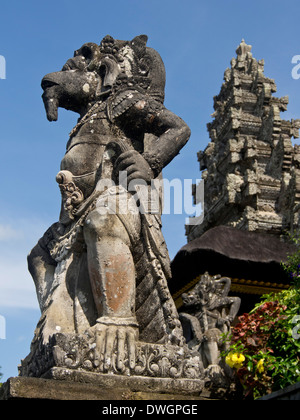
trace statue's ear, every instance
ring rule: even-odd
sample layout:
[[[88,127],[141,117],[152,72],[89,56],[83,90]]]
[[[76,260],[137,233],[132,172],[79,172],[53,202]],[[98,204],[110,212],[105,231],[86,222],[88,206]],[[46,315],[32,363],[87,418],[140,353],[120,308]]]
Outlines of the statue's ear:
[[[143,56],[146,50],[146,45],[148,40],[148,36],[146,35],[138,35],[140,36],[136,36],[131,42],[131,45],[133,49],[134,49],[138,56]]]
[[[102,59],[98,67],[100,75],[102,72],[103,81],[102,79],[102,84],[101,88],[111,88],[114,84],[121,70],[117,62],[109,57],[104,57],[106,58]]]
[[[143,43],[146,47],[146,44],[148,40],[148,36],[146,35],[138,35],[140,36],[136,36],[131,42],[133,43],[134,42]]]

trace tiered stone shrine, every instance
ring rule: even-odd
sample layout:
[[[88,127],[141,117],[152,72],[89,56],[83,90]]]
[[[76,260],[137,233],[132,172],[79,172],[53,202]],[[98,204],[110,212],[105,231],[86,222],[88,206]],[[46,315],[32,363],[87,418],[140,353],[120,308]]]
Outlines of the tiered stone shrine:
[[[253,232],[281,235],[288,231],[292,231],[299,226],[300,172],[300,147],[292,145],[292,137],[299,138],[300,120],[287,121],[282,119],[280,113],[287,110],[288,97],[277,98],[272,95],[277,91],[275,81],[264,75],[264,61],[253,58],[251,51],[252,47],[243,40],[236,51],[237,57],[231,60],[231,67],[225,71],[224,82],[218,95],[214,97],[214,106],[213,121],[207,125],[211,140],[205,150],[198,153],[198,159],[204,182],[204,220],[202,224],[186,226],[188,241],[195,239],[214,226],[224,225]],[[196,200],[196,185],[193,194]]]

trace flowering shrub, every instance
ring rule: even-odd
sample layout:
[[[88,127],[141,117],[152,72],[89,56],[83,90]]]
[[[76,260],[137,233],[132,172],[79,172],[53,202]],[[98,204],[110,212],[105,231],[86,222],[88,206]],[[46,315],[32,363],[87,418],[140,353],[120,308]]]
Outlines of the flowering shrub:
[[[293,288],[275,295],[266,295],[261,303],[255,307],[251,313],[240,316],[238,324],[233,327],[231,333],[229,350],[223,354],[226,363],[236,370],[238,378],[243,386],[245,398],[258,398],[266,394],[285,387],[296,382],[300,381],[300,340],[295,339],[295,316],[300,314],[300,294],[299,289]]]
[[[300,250],[300,230],[289,237],[296,246],[296,252],[287,258],[287,262],[281,265],[291,278],[292,288],[275,295],[266,295],[262,297],[262,301],[249,313],[239,317],[239,322],[232,330],[229,350],[223,354],[226,363],[237,371],[237,375],[244,389],[244,398],[257,398],[300,381]]]

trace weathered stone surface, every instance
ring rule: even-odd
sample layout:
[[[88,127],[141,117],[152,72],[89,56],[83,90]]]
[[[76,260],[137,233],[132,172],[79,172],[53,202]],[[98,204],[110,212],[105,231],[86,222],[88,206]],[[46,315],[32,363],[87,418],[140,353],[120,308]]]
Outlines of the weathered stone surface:
[[[202,224],[185,226],[188,242],[201,236],[205,232],[215,226],[224,225],[253,232],[266,233],[280,236],[299,227],[299,145],[293,146],[291,138],[299,138],[300,120],[284,121],[279,114],[287,109],[288,97],[277,98],[272,95],[276,90],[275,82],[264,75],[264,60],[257,61],[252,55],[251,48],[243,40],[236,51],[237,57],[231,60],[231,68],[225,71],[224,80],[220,93],[214,99],[214,108],[213,121],[207,125],[211,141],[205,150],[198,153],[198,159],[204,182],[204,219]],[[196,201],[196,186],[194,186],[194,196]]]
[[[104,373],[112,375],[129,376],[146,376],[160,378],[177,378],[204,379],[204,371],[201,357],[197,351],[192,351],[186,346],[182,347],[168,344],[154,344],[138,342],[135,349],[135,356],[134,363],[130,365],[128,348],[125,349],[125,356],[123,365],[118,364],[118,356],[117,352],[113,354],[109,363],[104,356],[99,350],[97,340],[98,336],[97,331],[88,330],[85,334],[66,334],[58,333],[52,336],[47,345],[39,341],[36,345],[32,352],[22,363],[19,369],[23,376],[35,376],[42,377],[53,367],[68,368],[69,372],[78,370],[83,372]]]
[[[169,381],[145,379],[142,383],[139,378],[131,377],[118,378],[109,375],[95,376],[94,380],[85,377],[79,373],[71,381],[67,370],[59,372],[51,372],[51,376],[56,379],[30,378],[22,377],[10,378],[0,389],[0,400],[26,399],[35,400],[87,400],[110,401],[120,401],[165,400],[169,401],[176,400],[207,400],[223,398],[231,398],[228,394],[228,390],[217,390],[214,392],[194,386],[190,386],[188,382]],[[68,380],[64,379],[68,376]]]
[[[198,335],[184,347],[143,343],[137,342],[135,364],[131,367],[126,353],[126,360],[122,368],[117,363],[117,353],[114,354],[111,361],[108,365],[96,346],[95,337],[91,337],[90,333],[85,335],[71,335],[57,334],[53,336],[47,345],[40,343],[22,363],[19,369],[23,377],[38,377],[79,382],[95,383],[108,387],[112,386],[116,382],[118,387],[122,386],[132,390],[141,391],[154,389],[158,392],[175,392],[191,395],[195,392],[208,396],[213,395],[217,398],[236,398],[238,391],[232,370],[220,362],[219,350],[209,359],[205,346],[207,335],[210,331],[205,331],[206,335],[202,333],[202,341]],[[198,314],[197,307],[187,309],[190,314]],[[220,328],[219,333],[221,333],[221,319],[219,322]],[[230,302],[226,302],[226,306],[230,306]]]
[[[21,399],[65,400],[107,400],[122,399],[126,394],[127,389],[99,388],[101,387],[89,384],[70,382],[55,380],[50,380],[38,378],[15,377],[17,378],[11,378],[5,383],[0,391],[0,400]]]

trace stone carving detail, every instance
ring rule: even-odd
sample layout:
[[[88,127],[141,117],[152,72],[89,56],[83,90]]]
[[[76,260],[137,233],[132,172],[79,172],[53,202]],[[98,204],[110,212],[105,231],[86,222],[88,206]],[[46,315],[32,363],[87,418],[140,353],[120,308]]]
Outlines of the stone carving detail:
[[[206,272],[193,289],[189,292],[182,295],[183,304],[180,314],[180,318],[183,325],[185,335],[189,348],[199,351],[204,368],[214,372],[221,372],[220,350],[226,346],[223,334],[230,332],[230,327],[239,310],[241,301],[239,297],[229,297],[228,294],[230,290],[231,282],[229,278],[218,276],[211,276]]]
[[[264,61],[253,58],[251,51],[252,47],[243,40],[236,51],[237,55],[231,62],[231,68],[225,71],[224,80],[220,93],[214,99],[213,121],[207,125],[211,141],[204,151],[197,153],[204,182],[204,222],[200,225],[186,225],[186,233],[189,241],[195,239],[214,226],[226,225],[245,230],[280,235],[299,226],[299,159],[299,146],[292,146],[291,137],[299,138],[300,120],[284,121],[279,114],[287,110],[288,97],[278,98],[273,97],[276,87],[275,82],[264,75]]]
[[[232,322],[236,316],[240,307],[240,298],[228,296],[232,280],[219,276],[211,276],[206,272],[190,292],[182,294],[183,307],[182,305],[179,315],[187,345],[181,345],[150,343],[138,341],[134,347],[129,340],[124,340],[125,330],[121,333],[120,320],[114,322],[113,318],[107,318],[105,322],[113,328],[118,328],[119,333],[114,346],[123,348],[121,352],[112,351],[108,353],[100,350],[105,346],[101,325],[97,324],[80,334],[55,333],[49,339],[48,343],[43,342],[42,338],[37,336],[32,345],[33,351],[22,362],[20,369],[23,376],[47,376],[53,367],[97,374],[123,375],[130,376],[143,376],[159,378],[189,379],[202,380],[206,387],[230,387],[234,381],[233,372],[221,361],[220,352],[226,348],[225,336],[230,330]],[[122,321],[124,327],[136,327],[132,319]]]
[[[85,334],[81,335],[64,334],[58,333],[52,336],[47,345],[40,344],[33,358],[29,356],[23,361],[21,369],[24,376],[42,376],[48,372],[51,368],[56,367],[95,373],[132,376],[145,376],[161,378],[177,378],[204,379],[204,372],[198,351],[192,352],[186,347],[145,343],[139,342],[136,347],[136,351],[134,364],[130,366],[128,350],[125,348],[124,359],[124,363],[120,364],[117,358],[117,353],[113,353],[109,363],[106,362],[97,345],[97,334],[90,331]]]
[[[76,212],[76,208],[84,201],[84,197],[83,193],[76,185],[73,179],[72,173],[68,171],[61,171],[57,174],[56,179],[60,188],[62,196],[62,208],[61,221],[65,221],[73,220]]]

